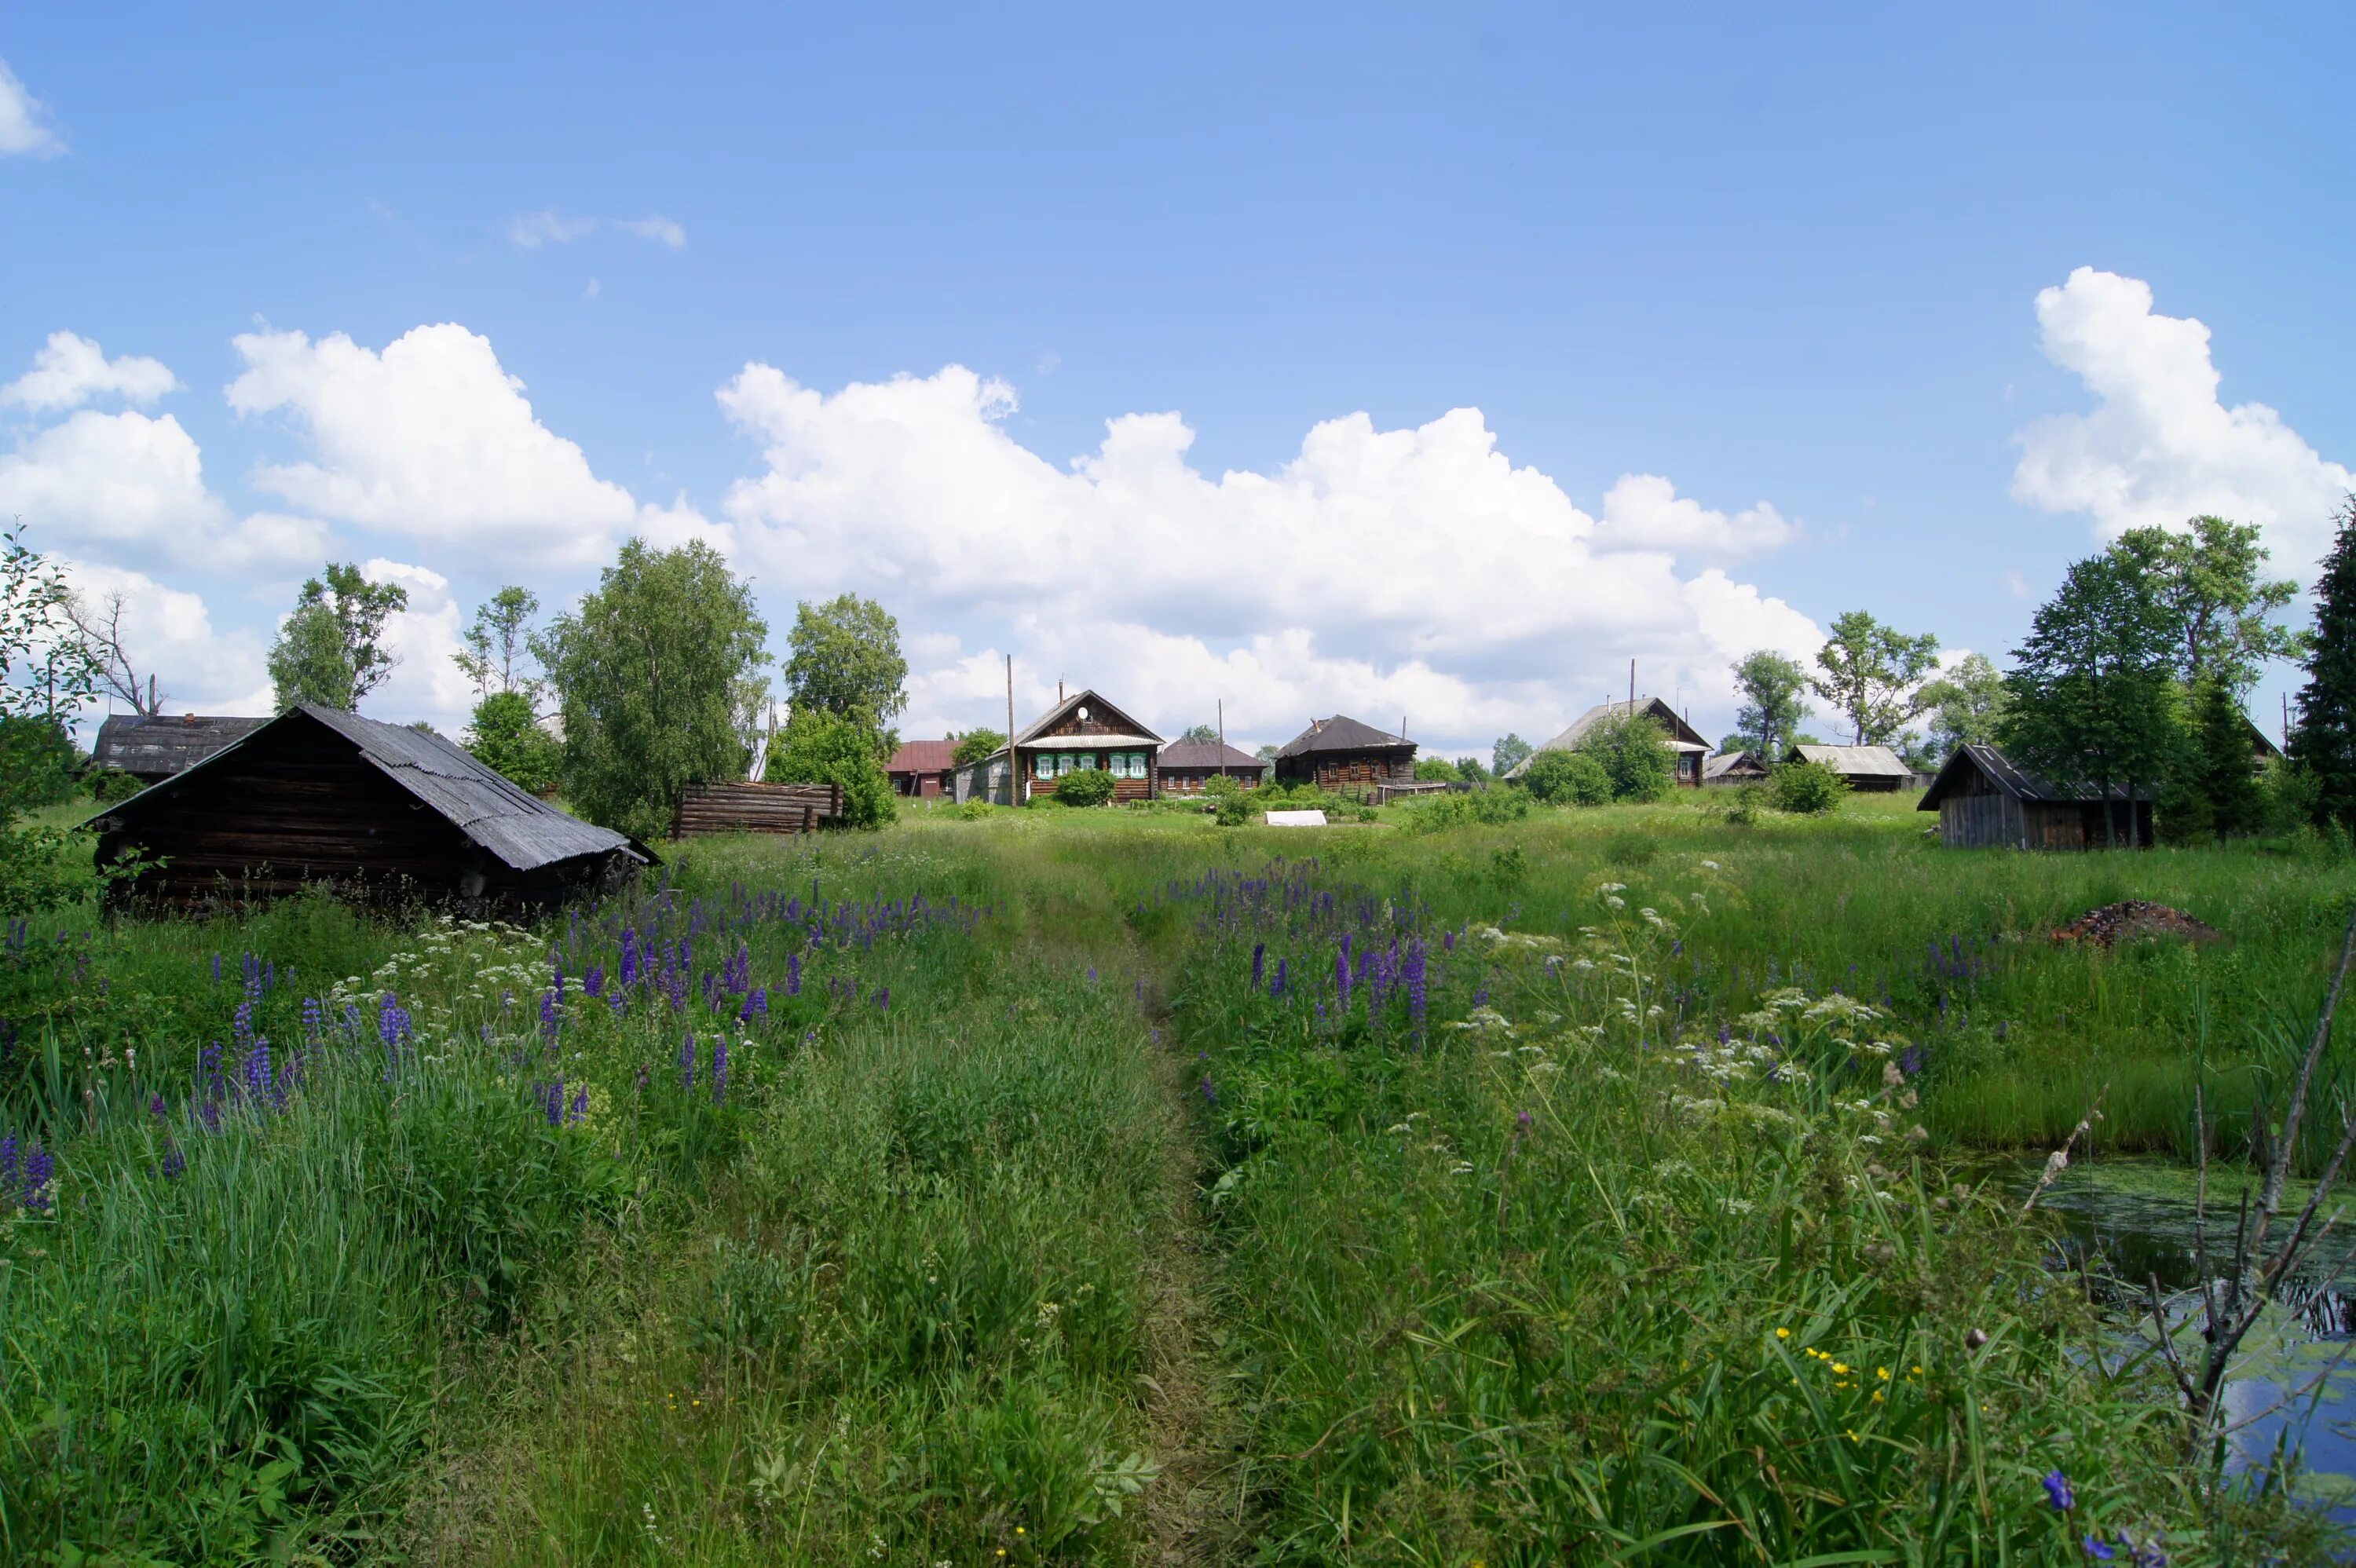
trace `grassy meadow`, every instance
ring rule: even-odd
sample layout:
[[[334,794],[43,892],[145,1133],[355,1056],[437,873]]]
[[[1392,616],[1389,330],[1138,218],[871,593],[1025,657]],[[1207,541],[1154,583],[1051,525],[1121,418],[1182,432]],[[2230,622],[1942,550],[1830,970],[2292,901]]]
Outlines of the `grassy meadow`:
[[[2102,1097],[2094,1152],[2186,1152],[2199,1083],[2236,1159],[2319,994],[2356,864],[2313,844],[2052,858],[1940,850],[1909,797],[1851,800],[1832,818],[1729,823],[1722,800],[1685,798],[1427,831],[1408,808],[1322,831],[1224,828],[1183,812],[913,812],[884,834],[674,846],[659,878],[530,929],[359,913],[319,897],[207,923],[42,916],[0,941],[0,1561],[80,1563],[2062,1563],[2164,1547],[2175,1563],[2305,1562],[2326,1550],[2320,1520],[2191,1463],[2155,1368],[2128,1362],[2016,1198],[1969,1179],[1985,1150],[2051,1147]],[[2050,940],[2063,921],[2128,897],[2180,906],[2225,939],[2099,950]]]

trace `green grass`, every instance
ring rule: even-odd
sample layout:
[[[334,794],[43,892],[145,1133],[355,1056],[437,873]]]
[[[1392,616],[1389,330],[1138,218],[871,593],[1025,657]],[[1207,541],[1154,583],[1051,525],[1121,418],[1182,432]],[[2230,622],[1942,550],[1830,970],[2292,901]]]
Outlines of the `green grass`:
[[[206,923],[39,918],[0,957],[0,1126],[58,1155],[50,1207],[0,1219],[0,1557],[40,1561],[779,1562],[2069,1562],[2072,1531],[2165,1526],[2179,1563],[2299,1543],[2310,1524],[2179,1463],[2182,1433],[2145,1373],[2111,1364],[2101,1319],[2043,1271],[2048,1231],[1944,1174],[1941,1153],[2058,1141],[2106,1083],[2104,1150],[2179,1148],[2198,1073],[2228,1115],[2246,1116],[2313,994],[2356,869],[2310,846],[2052,858],[1941,851],[1905,797],[1740,827],[1693,798],[1423,832],[1409,808],[1319,832],[1228,827],[1173,811],[915,813],[884,835],[686,846],[658,888],[521,933],[359,914],[321,898]],[[2126,896],[2175,902],[2230,933],[2229,944],[2093,954],[2048,941],[2053,924]],[[1341,1006],[1332,966],[1340,938],[1425,955],[1421,1028],[1402,981],[1379,1010]],[[268,981],[244,1019],[302,1079],[284,1098],[240,1091],[248,954]],[[690,951],[684,973],[612,1005],[626,929]],[[1810,1074],[1712,1076],[1719,1027]],[[1808,1024],[1751,1016],[1786,987],[1861,1003]],[[2059,1467],[2078,1483],[2071,1520],[2047,1508],[2037,1477]],[[407,1043],[384,1049],[386,993],[411,1015]],[[566,974],[552,1031],[541,1021],[552,954]],[[1882,1082],[1910,1045],[1922,1071]]]

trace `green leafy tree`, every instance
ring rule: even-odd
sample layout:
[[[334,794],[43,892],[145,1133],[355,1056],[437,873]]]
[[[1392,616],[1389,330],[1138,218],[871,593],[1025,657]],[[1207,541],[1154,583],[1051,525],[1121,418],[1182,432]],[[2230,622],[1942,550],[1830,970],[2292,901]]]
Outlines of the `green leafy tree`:
[[[960,766],[986,758],[1006,744],[1006,737],[996,730],[981,728],[968,731],[958,739],[952,755],[953,764]]]
[[[537,596],[525,588],[510,585],[498,589],[489,601],[478,606],[472,624],[464,635],[465,650],[451,656],[482,698],[519,690],[536,702],[541,683],[530,677],[521,661],[529,656],[530,624],[541,609]]]
[[[1419,781],[1452,783],[1462,782],[1462,776],[1456,765],[1441,757],[1425,757],[1418,760],[1415,765],[1415,776]]]
[[[2041,607],[2006,680],[2014,700],[1998,725],[2001,743],[2015,763],[2060,784],[2083,784],[2102,792],[2108,843],[2118,845],[2123,814],[2111,791],[2124,786],[2131,800],[2150,798],[2163,789],[2182,759],[2184,736],[2178,714],[2167,619],[2142,572],[2108,554],[2074,562],[2053,599]]]
[[[1197,723],[1187,728],[1177,739],[1196,743],[1217,743],[1221,738],[1219,730],[1215,725],[1208,723]]]
[[[898,743],[892,722],[905,708],[907,666],[901,651],[896,620],[873,601],[845,593],[822,604],[800,603],[788,640],[790,653],[784,672],[789,703],[796,712],[814,708],[851,720],[872,732],[880,756],[887,759]]]
[[[1810,681],[1806,670],[1796,661],[1769,649],[1751,653],[1733,667],[1737,694],[1740,699],[1736,720],[1746,744],[1733,750],[1756,749],[1772,765],[1789,746],[1792,732],[1809,712],[1804,698]]]
[[[17,915],[70,901],[86,893],[93,883],[84,836],[76,831],[25,826],[18,819],[23,809],[47,802],[57,792],[60,755],[73,755],[66,727],[102,682],[100,656],[78,632],[70,613],[73,602],[61,569],[23,542],[21,525],[0,534],[0,914]]]
[[[1935,661],[1939,640],[1933,635],[1908,635],[1884,624],[1864,610],[1841,614],[1817,656],[1818,673],[1810,677],[1811,689],[1850,722],[1856,745],[1886,743],[1922,709],[1917,688]]]
[[[522,788],[537,795],[556,787],[562,776],[562,745],[538,722],[530,699],[520,689],[505,689],[486,695],[474,709],[464,743],[470,753]]]
[[[2010,697],[2000,670],[1987,656],[1974,652],[1965,656],[1942,676],[1923,686],[1917,695],[1929,717],[1929,749],[1941,763],[1961,744],[1994,743]]]
[[[2129,530],[2111,546],[2109,553],[2144,578],[2161,620],[2173,674],[2189,689],[2207,677],[2222,680],[2233,693],[2245,693],[2257,680],[2267,660],[2299,656],[2306,638],[2274,617],[2297,596],[2296,583],[2261,575],[2270,554],[2263,546],[2260,528],[2206,515],[2190,518],[2183,529],[2147,527]]]
[[[1257,759],[1264,762],[1272,763],[1278,758],[1280,748],[1271,743],[1259,746],[1253,754]]]
[[[2266,807],[2255,772],[2249,720],[2225,679],[2211,674],[2203,676],[2193,688],[2190,700],[2191,728],[2188,755],[2160,808],[2161,826],[2178,841],[2239,837],[2259,830]]]
[[[765,691],[766,625],[755,607],[749,584],[735,578],[720,553],[700,540],[661,552],[633,538],[602,575],[600,586],[532,640],[532,648],[556,692],[564,731],[564,772],[570,802],[591,820],[646,838],[667,832],[682,785],[742,779],[748,766],[744,731],[747,695]]]
[[[890,778],[875,751],[873,730],[860,720],[813,707],[796,709],[773,743],[766,776],[770,782],[829,784],[841,785],[844,807],[836,826],[848,828],[876,828],[889,824],[896,818],[896,806]]]
[[[273,684],[275,710],[283,713],[304,702],[348,711],[357,706],[353,672],[340,627],[331,609],[320,603],[299,606],[283,624],[267,656],[267,668]]]
[[[1533,754],[1534,747],[1516,733],[1510,732],[1494,741],[1490,771],[1501,778]]]
[[[1665,798],[1675,787],[1676,758],[1662,725],[1647,714],[1621,712],[1608,715],[1588,727],[1575,751],[1594,757],[1610,779],[1613,801],[1644,803]]]
[[[2291,737],[2290,756],[2299,777],[2299,794],[2309,803],[2313,819],[2319,827],[2335,824],[2345,832],[2356,835],[2356,495],[2351,495],[2336,516],[2337,532],[2314,590],[2316,616],[2308,646],[2307,678],[2298,696],[2298,723]]]
[[[1486,782],[1490,776],[1488,766],[1476,756],[1466,756],[1456,759],[1455,766],[1460,776],[1467,782],[1477,784]]]
[[[1547,750],[1531,758],[1519,781],[1532,798],[1547,804],[1594,806],[1610,804],[1613,795],[1612,778],[1599,757],[1586,751]]]
[[[329,562],[320,577],[305,581],[294,610],[271,653],[269,663],[281,712],[303,700],[352,710],[390,675],[400,658],[383,645],[384,626],[391,615],[407,608],[408,591],[399,583],[371,583],[355,565]]]
[[[81,758],[62,720],[39,713],[19,714],[0,713],[0,798],[24,807],[55,805],[72,799],[78,791],[78,771]]]

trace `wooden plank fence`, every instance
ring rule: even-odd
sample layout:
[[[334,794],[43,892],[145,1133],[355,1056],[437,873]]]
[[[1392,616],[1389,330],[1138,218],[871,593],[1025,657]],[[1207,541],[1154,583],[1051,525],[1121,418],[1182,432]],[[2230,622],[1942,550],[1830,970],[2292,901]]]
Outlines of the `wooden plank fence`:
[[[841,816],[843,804],[841,785],[756,783],[690,784],[681,790],[671,834],[678,838],[721,833],[796,833],[815,831],[820,824]]]

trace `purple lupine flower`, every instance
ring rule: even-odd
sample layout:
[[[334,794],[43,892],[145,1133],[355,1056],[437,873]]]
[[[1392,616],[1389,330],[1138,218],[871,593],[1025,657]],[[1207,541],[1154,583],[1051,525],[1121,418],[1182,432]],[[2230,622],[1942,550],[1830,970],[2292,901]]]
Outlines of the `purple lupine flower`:
[[[221,955],[216,951],[211,956],[211,979],[216,985],[220,982],[221,976]]]
[[[2099,1561],[2112,1561],[2115,1556],[2115,1549],[2096,1534],[2090,1533],[2084,1537],[2082,1545],[2083,1552],[2088,1558]]]
[[[766,1023],[767,1012],[767,987],[756,986],[744,998],[738,1011],[739,1022],[748,1024],[757,1019]]]
[[[177,1143],[167,1143],[164,1158],[160,1167],[160,1175],[166,1180],[176,1179],[185,1172],[187,1165],[186,1155]]]
[[[567,1119],[572,1122],[585,1122],[589,1109],[589,1091],[584,1085],[575,1092]]]
[[[233,1038],[241,1052],[250,1048],[255,1035],[252,1020],[253,1006],[252,998],[240,1001],[233,1016],[232,1029]]]
[[[23,1153],[21,1180],[16,1197],[19,1207],[30,1212],[44,1212],[49,1209],[52,1196],[49,1190],[55,1166],[54,1156],[35,1141]]]
[[[166,1103],[164,1096],[159,1093],[152,1095],[149,1104],[150,1114],[159,1121],[167,1119],[167,1111]]]
[[[1272,999],[1281,999],[1286,994],[1288,982],[1289,958],[1280,955],[1274,976],[1270,983],[1270,996]]]
[[[2058,1469],[2043,1477],[2042,1483],[2051,1507],[2060,1511],[2068,1511],[2074,1508],[2074,1491],[2066,1475]]]
[[[1920,1046],[1910,1044],[1901,1054],[1899,1064],[1902,1073],[1910,1078],[1919,1075],[1927,1062],[1925,1054]]]
[[[725,1035],[716,1038],[712,1050],[712,1098],[715,1105],[723,1104],[727,1085],[727,1048]]]
[[[1264,975],[1265,943],[1255,944],[1252,955],[1251,982],[1254,989],[1258,989],[1262,986]]]
[[[604,994],[605,972],[602,966],[592,965],[583,976],[582,989],[585,997],[599,997]]]
[[[802,980],[802,967],[799,953],[792,953],[787,955],[787,972],[785,994],[789,997],[800,994]]]
[[[888,1012],[890,1005],[890,992],[888,987],[879,988],[875,996],[875,1003],[881,1010]]]
[[[396,993],[388,991],[381,997],[378,1022],[380,1040],[389,1051],[396,1051],[410,1040],[411,1033],[411,1013],[400,1005]]]
[[[198,1067],[198,1079],[209,1098],[217,1100],[225,1096],[226,1091],[222,1070],[222,1055],[220,1041],[210,1042],[200,1051]]]
[[[1200,1083],[1200,1091],[1207,1104],[1215,1105],[1218,1102],[1218,1096],[1210,1075],[1205,1074]]]
[[[636,983],[639,976],[639,958],[637,939],[635,928],[625,927],[621,936],[618,980],[619,986],[626,988]]]
[[[539,1010],[540,1028],[544,1038],[552,1043],[560,1029],[559,993],[553,988],[543,991]]]
[[[315,1041],[323,1038],[325,1030],[325,1013],[321,999],[316,997],[308,997],[304,999],[302,1010],[302,1033],[305,1041]]]
[[[682,1089],[692,1089],[696,1065],[696,1049],[694,1037],[691,1029],[683,1037],[679,1057]]]
[[[1352,982],[1348,938],[1345,933],[1342,945],[1337,951],[1335,960],[1335,979],[1339,1008],[1346,1012],[1350,1005]]]
[[[246,1054],[242,1065],[243,1093],[250,1102],[269,1099],[273,1084],[270,1048],[266,1039],[259,1039]]]
[[[1428,1001],[1425,944],[1419,937],[1409,944],[1402,965],[1411,1019],[1417,1033],[1421,1034],[1425,1026]]]

